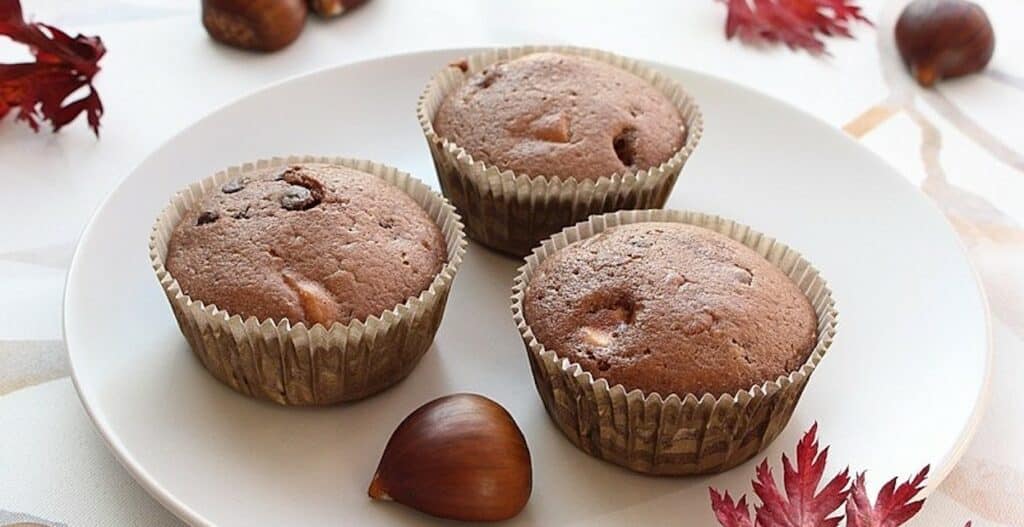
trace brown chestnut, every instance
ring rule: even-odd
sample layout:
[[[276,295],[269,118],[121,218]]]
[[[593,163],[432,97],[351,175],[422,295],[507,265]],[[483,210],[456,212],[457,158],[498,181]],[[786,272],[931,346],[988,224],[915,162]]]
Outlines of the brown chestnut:
[[[343,14],[348,10],[357,6],[365,2],[367,0],[309,0],[310,6],[314,12],[323,17],[330,17],[339,16]]]
[[[990,22],[983,9],[976,4],[965,0],[914,0],[902,11],[895,28],[895,36],[898,49],[904,61],[919,84],[928,88],[941,79],[962,76],[984,69],[993,55],[995,43],[994,32]]]
[[[420,407],[402,421],[388,442],[368,491],[370,498],[381,500],[392,500],[425,513],[442,518],[470,521],[497,521],[513,517],[525,507],[532,489],[532,469],[529,451],[521,431],[509,413],[497,403],[483,396],[472,394],[456,394],[437,399]]]
[[[211,37],[223,43],[239,48],[266,51],[275,51],[285,47],[294,41],[303,30],[308,11],[305,0],[202,0],[202,22]]]

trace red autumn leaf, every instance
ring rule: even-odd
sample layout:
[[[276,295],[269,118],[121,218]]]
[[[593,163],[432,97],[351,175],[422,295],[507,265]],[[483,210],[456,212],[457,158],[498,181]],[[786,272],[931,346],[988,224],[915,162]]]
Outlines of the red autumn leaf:
[[[750,517],[750,511],[746,501],[746,497],[742,496],[738,501],[734,503],[732,498],[727,491],[722,496],[713,488],[709,489],[712,508],[720,524],[725,527],[755,527]]]
[[[846,504],[847,527],[896,527],[903,524],[920,511],[924,503],[924,499],[911,501],[922,489],[929,470],[928,465],[912,479],[897,486],[896,477],[885,484],[879,492],[876,502],[872,505],[866,493],[863,472],[856,477]]]
[[[724,527],[837,527],[843,516],[829,516],[845,502],[846,527],[899,527],[920,511],[925,500],[912,501],[922,490],[929,471],[927,466],[912,479],[898,485],[896,477],[886,483],[880,491],[875,504],[871,504],[866,492],[864,473],[858,474],[851,485],[848,468],[835,476],[818,491],[827,461],[828,447],[820,451],[816,437],[817,423],[798,442],[795,468],[786,455],[782,456],[784,495],[778,486],[765,459],[757,468],[753,488],[761,503],[755,507],[755,518],[752,522],[745,495],[735,502],[728,492],[721,494],[713,488],[709,489],[712,509],[719,523]],[[963,527],[972,527],[970,521]]]
[[[819,490],[827,460],[828,448],[820,451],[816,436],[816,423],[803,437],[797,445],[795,468],[787,456],[783,454],[783,479],[784,493],[779,489],[768,463],[764,460],[757,469],[752,488],[762,503],[755,507],[757,527],[836,527],[842,518],[829,516],[840,507],[847,498],[849,477],[847,468],[830,480]],[[722,497],[712,489],[712,507],[722,527],[743,527],[751,525],[744,496],[735,505],[727,493]]]
[[[783,454],[783,480],[786,496],[781,495],[767,462],[763,462],[757,469],[757,479],[753,482],[754,491],[763,503],[755,509],[758,527],[835,527],[842,518],[830,516],[846,499],[849,480],[848,469],[835,476],[818,491],[827,461],[828,447],[819,452],[819,446],[816,438],[817,424],[814,424],[797,445],[796,468],[792,465],[788,457]]]
[[[836,36],[851,37],[850,25],[855,22],[870,23],[853,0],[717,0],[727,5],[726,36],[730,39],[735,36],[747,43],[757,44],[766,43],[783,43],[792,49],[804,49],[814,54],[825,53],[825,44],[818,36]]]
[[[80,35],[73,37],[50,25],[25,21],[19,0],[0,0],[0,34],[28,46],[35,58],[35,62],[0,64],[0,119],[16,109],[16,119],[26,121],[35,131],[39,130],[39,121],[50,121],[55,132],[72,121],[80,114],[85,113],[90,127],[98,135],[103,105],[91,81],[99,71],[98,62],[107,51],[99,38]],[[69,102],[73,94],[84,87],[87,93]]]

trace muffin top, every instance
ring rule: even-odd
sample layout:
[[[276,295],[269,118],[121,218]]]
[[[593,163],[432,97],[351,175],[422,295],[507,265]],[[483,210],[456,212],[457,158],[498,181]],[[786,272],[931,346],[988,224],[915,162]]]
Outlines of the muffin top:
[[[477,160],[522,174],[587,180],[657,166],[671,158],[684,144],[686,137],[685,124],[677,109],[667,97],[646,81],[624,70],[599,61],[579,56],[546,52],[530,54],[507,62],[498,62],[469,77],[461,87],[449,94],[437,111],[433,123],[436,133],[462,147]]]
[[[397,188],[371,174],[336,165],[302,164],[259,171],[227,182],[221,188],[209,193],[194,209],[186,213],[171,235],[165,266],[190,298],[213,304],[233,315],[316,324],[345,323],[384,313],[427,289],[447,260],[445,240],[438,226],[414,200]]]
[[[710,230],[685,224],[651,222],[616,227],[563,248],[540,264],[527,289],[524,300],[524,315],[538,341],[558,355],[578,364],[596,378],[605,378],[611,385],[668,395],[736,393],[795,370],[805,362],[816,342],[817,317],[807,298],[783,272],[748,247]]]

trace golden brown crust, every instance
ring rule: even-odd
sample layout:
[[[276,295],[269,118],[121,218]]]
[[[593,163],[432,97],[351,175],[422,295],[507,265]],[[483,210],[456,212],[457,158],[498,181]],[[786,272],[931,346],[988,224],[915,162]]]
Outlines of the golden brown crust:
[[[672,102],[646,81],[626,71],[596,60],[573,55],[542,52],[495,64],[470,77],[464,85],[450,94],[438,109],[433,124],[438,135],[456,143],[476,159],[517,173],[587,180],[657,166],[666,161],[683,146],[686,137],[685,124]]]
[[[815,345],[817,318],[808,300],[782,271],[744,245],[707,229],[678,223],[640,223],[613,228],[564,248],[541,263],[527,288],[524,300],[524,316],[540,344],[577,364],[597,378],[649,393],[670,394],[736,393],[798,369]]]
[[[325,325],[361,320],[394,308],[427,288],[447,260],[445,242],[438,226],[407,194],[370,174],[337,165],[304,164],[268,170],[230,181],[204,198],[197,208],[186,213],[171,235],[166,262],[167,270],[193,299],[213,304],[233,315]]]

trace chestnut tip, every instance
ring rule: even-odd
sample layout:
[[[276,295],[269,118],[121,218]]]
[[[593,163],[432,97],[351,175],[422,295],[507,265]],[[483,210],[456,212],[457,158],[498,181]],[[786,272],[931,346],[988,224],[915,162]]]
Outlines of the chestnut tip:
[[[372,500],[389,501],[393,501],[393,500],[384,487],[380,477],[380,471],[374,473],[374,475],[368,490],[368,495]]]

